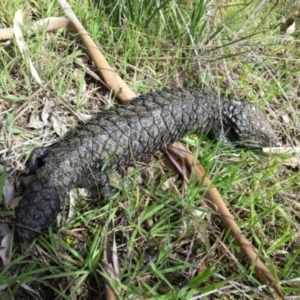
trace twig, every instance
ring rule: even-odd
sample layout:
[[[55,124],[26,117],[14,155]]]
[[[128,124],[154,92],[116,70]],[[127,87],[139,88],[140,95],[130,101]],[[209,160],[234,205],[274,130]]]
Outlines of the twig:
[[[69,19],[65,18],[57,17],[50,17],[48,18],[43,19],[33,22],[33,23],[29,29],[28,34],[32,34],[36,31],[46,30],[47,32],[49,31],[53,31],[62,28],[66,28],[73,29],[74,31],[74,27],[72,23]],[[0,41],[3,41],[12,39],[14,35],[14,32],[13,34],[14,29],[12,28],[1,28],[0,31]]]
[[[87,50],[89,53],[91,58],[95,63],[99,71],[103,77],[108,87],[113,90],[115,94],[122,102],[126,102],[135,97],[136,95],[129,87],[121,78],[109,64],[97,46],[93,41],[74,13],[67,1],[63,0],[58,0],[66,15],[70,20],[73,24]]]

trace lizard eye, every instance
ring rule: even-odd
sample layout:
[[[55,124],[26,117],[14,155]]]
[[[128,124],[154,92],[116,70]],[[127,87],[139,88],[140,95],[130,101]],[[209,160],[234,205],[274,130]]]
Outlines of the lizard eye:
[[[259,135],[260,139],[264,139],[265,137],[265,135],[261,134]]]

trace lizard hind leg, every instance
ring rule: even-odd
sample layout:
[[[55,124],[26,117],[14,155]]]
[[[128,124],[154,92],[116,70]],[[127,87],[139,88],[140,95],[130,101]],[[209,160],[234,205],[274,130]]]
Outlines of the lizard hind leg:
[[[112,186],[111,187],[110,181],[108,175],[104,172],[97,170],[91,170],[92,174],[89,179],[83,187],[86,188],[90,197],[101,197],[101,199],[106,200],[116,193],[117,193],[117,189]]]
[[[35,148],[32,152],[27,163],[27,167],[28,166],[22,173],[29,174],[34,174],[40,167],[44,165],[44,161],[51,151],[51,148],[47,147],[37,147],[39,148]]]

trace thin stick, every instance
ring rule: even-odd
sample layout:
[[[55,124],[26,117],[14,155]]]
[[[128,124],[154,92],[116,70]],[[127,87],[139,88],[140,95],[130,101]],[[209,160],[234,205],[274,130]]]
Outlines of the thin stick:
[[[36,31],[42,30],[46,30],[47,32],[56,30],[62,28],[66,28],[73,29],[74,31],[74,27],[71,21],[66,18],[58,17],[48,17],[50,18],[46,18],[33,22],[33,23],[29,29],[29,30],[28,34],[32,34]],[[15,29],[11,28],[0,28],[0,41],[3,41],[12,39],[14,35],[13,30]]]
[[[99,71],[103,77],[108,87],[113,90],[115,94],[122,102],[126,102],[135,97],[136,95],[129,87],[121,78],[109,64],[97,46],[93,41],[74,13],[67,1],[63,0],[58,0],[66,15],[75,27],[92,60],[94,61]]]

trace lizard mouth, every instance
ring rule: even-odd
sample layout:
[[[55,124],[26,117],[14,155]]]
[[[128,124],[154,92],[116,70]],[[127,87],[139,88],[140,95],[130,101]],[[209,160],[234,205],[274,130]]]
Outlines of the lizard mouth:
[[[265,138],[257,136],[255,136],[252,138],[247,138],[243,139],[243,137],[237,133],[237,131],[232,128],[230,128],[227,132],[226,136],[229,141],[233,143],[239,147],[244,147],[248,148],[257,149],[265,147],[278,147],[282,146],[282,143],[277,139],[272,139],[265,137]]]

